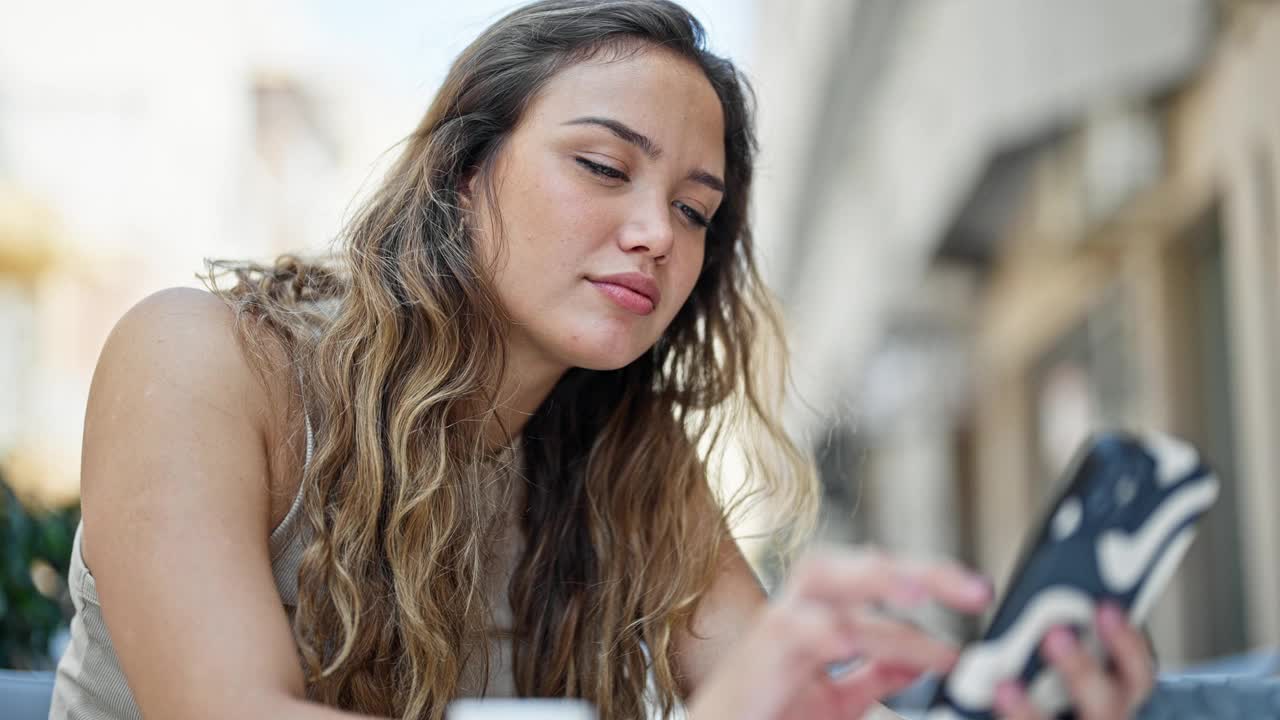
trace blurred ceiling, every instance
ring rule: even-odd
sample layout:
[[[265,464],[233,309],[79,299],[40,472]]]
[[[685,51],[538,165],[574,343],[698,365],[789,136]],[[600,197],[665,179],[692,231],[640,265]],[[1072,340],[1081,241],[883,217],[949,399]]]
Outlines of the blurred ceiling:
[[[757,58],[762,150],[756,228],[769,279],[783,299],[791,332],[795,377],[801,397],[820,411],[839,407],[853,392],[894,308],[917,290],[926,268],[939,251],[982,256],[1026,173],[1031,152],[1046,135],[1110,104],[1157,95],[1185,80],[1206,58],[1214,33],[1214,3],[1204,0],[947,0],[801,0],[762,3]],[[802,426],[815,420],[796,417]]]

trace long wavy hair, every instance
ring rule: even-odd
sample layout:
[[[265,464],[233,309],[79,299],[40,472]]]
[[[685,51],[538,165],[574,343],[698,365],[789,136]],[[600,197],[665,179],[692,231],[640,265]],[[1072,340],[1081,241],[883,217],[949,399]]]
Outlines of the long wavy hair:
[[[683,693],[673,646],[718,572],[732,516],[768,496],[786,511],[776,533],[801,536],[811,524],[817,494],[811,463],[786,436],[777,417],[787,367],[778,316],[754,264],[748,209],[755,148],[750,89],[732,63],[707,51],[703,28],[686,10],[666,0],[545,0],[514,11],[493,24],[457,58],[442,87],[383,181],[342,232],[340,253],[313,262],[286,255],[270,265],[223,261],[209,263],[209,286],[237,309],[242,340],[259,350],[268,337],[284,345],[301,379],[302,401],[315,431],[315,451],[302,485],[307,547],[300,567],[294,629],[311,698],[337,707],[400,718],[439,718],[460,689],[467,662],[478,662],[488,677],[493,620],[483,572],[493,561],[494,487],[515,493],[524,552],[509,580],[514,683],[520,696],[575,696],[594,702],[602,718],[635,718],[652,708],[669,715]],[[725,126],[726,194],[707,231],[704,267],[689,298],[656,344],[628,366],[612,371],[569,370],[525,425],[514,453],[494,448],[483,430],[494,415],[509,322],[492,288],[492,271],[473,242],[463,192],[472,177],[493,198],[493,159],[543,85],[573,63],[659,48],[701,67],[721,101]],[[727,465],[736,480],[719,483]]]

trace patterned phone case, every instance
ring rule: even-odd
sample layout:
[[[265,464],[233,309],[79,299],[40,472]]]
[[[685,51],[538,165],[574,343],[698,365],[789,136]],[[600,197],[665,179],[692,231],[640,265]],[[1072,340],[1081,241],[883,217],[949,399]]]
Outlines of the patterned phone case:
[[[1055,626],[1072,626],[1085,647],[1101,658],[1100,642],[1092,629],[1097,605],[1107,599],[1127,609],[1132,622],[1142,622],[1193,540],[1196,521],[1217,500],[1219,482],[1190,445],[1164,435],[1109,433],[1096,436],[1074,460],[1068,481],[1028,544],[1008,589],[982,638],[963,649],[955,667],[941,682],[925,716],[926,720],[991,719],[995,688],[1006,679],[1018,678],[1042,711],[1054,716],[1069,709],[1069,697],[1057,673],[1043,662],[1038,651],[1045,633]]]

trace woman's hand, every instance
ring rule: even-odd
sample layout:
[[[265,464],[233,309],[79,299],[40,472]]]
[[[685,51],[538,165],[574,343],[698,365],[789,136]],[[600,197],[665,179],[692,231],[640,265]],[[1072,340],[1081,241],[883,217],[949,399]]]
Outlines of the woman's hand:
[[[1042,655],[1060,674],[1071,696],[1079,720],[1111,720],[1131,717],[1154,687],[1155,669],[1146,643],[1140,634],[1125,618],[1122,610],[1113,605],[1103,605],[1098,612],[1095,625],[1115,668],[1109,672],[1080,646],[1074,635],[1064,628],[1055,629],[1046,636],[1041,648]],[[1041,720],[1047,717],[1032,705],[1024,689],[1016,683],[1009,683],[998,688],[995,707],[1007,720]]]
[[[695,720],[809,718],[816,720],[862,717],[877,701],[906,687],[924,671],[946,672],[957,658],[957,648],[911,625],[889,618],[876,609],[881,605],[910,606],[932,599],[962,612],[979,613],[991,601],[992,589],[986,580],[950,562],[925,563],[891,558],[877,551],[830,548],[809,555],[797,563],[783,590],[757,617],[750,631],[692,698],[688,715]],[[833,680],[827,668],[853,660],[857,667]]]
[[[877,611],[881,606],[913,606],[932,599],[961,612],[980,613],[993,598],[989,582],[957,565],[944,562],[925,563],[892,558],[874,550],[829,549],[811,554],[798,563],[780,594],[758,615],[749,631],[691,699],[688,716],[693,720],[740,718],[744,720],[825,720],[861,718],[882,699],[906,688],[924,672],[947,672],[954,663],[959,651],[951,644]],[[1154,668],[1145,641],[1114,606],[1102,607],[1096,625],[1116,668],[1109,672],[1077,645],[1071,633],[1062,628],[1048,634],[1042,648],[1045,658],[1061,673],[1080,720],[1105,720],[1130,717],[1154,685]],[[1045,716],[1033,706],[1022,688],[1013,682],[998,689],[996,705],[1001,717],[1011,720],[1039,720]],[[852,671],[832,677],[829,668],[855,660]]]

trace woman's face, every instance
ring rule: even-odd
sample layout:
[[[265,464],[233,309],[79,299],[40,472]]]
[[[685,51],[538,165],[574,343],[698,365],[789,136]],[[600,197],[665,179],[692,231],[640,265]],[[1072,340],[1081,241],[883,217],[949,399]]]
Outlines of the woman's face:
[[[700,68],[686,60],[654,48],[617,59],[581,62],[560,72],[541,90],[495,159],[492,182],[502,227],[495,234],[482,194],[471,193],[479,211],[477,241],[488,259],[496,258],[495,279],[497,294],[514,323],[508,347],[513,361],[602,370],[619,368],[633,361],[656,342],[691,293],[703,262],[706,226],[723,199],[724,133],[720,101]]]

